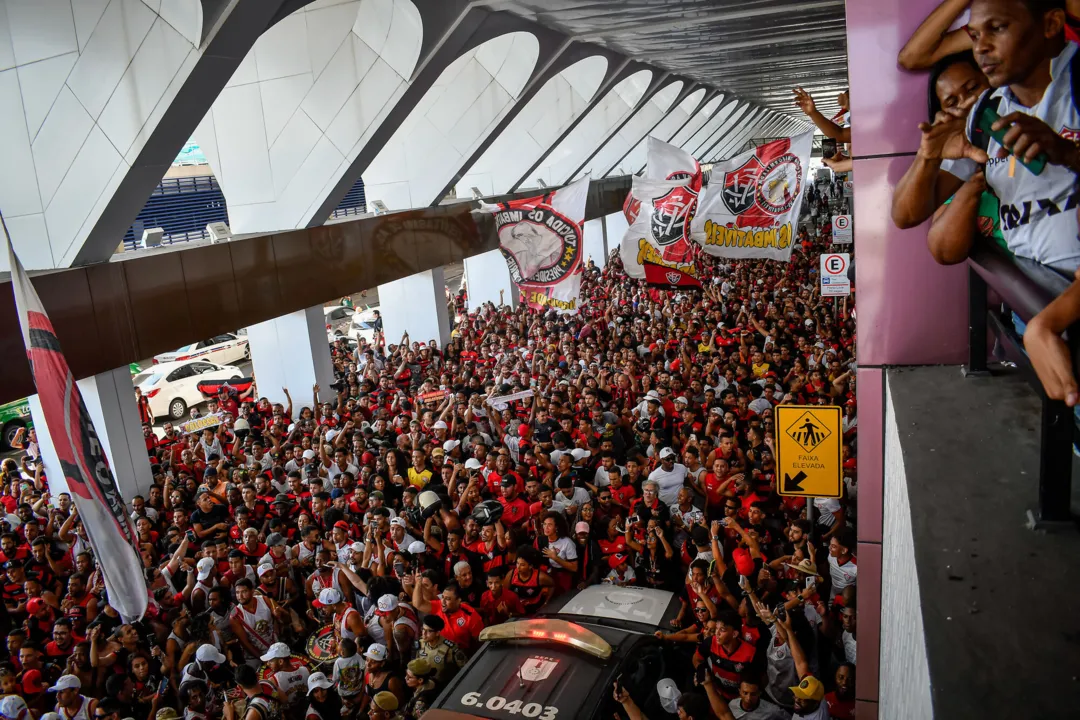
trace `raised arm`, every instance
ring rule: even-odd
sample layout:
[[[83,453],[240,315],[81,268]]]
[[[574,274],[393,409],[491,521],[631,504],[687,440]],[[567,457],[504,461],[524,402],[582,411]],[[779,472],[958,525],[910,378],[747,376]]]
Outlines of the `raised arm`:
[[[963,27],[950,32],[949,28],[970,3],[970,0],[944,0],[919,26],[898,54],[898,65],[908,70],[927,70],[943,58],[972,48],[972,40]]]
[[[821,112],[817,110],[813,99],[801,86],[793,89],[795,96],[796,103],[824,135],[842,142],[847,143],[851,141],[851,130],[840,126],[824,116]]]

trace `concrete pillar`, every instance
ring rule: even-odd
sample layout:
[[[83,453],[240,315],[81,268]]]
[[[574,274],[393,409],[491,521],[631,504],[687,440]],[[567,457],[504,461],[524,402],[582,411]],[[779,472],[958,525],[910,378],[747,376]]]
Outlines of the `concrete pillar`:
[[[381,314],[384,322],[384,331],[387,344],[398,344],[404,332],[408,331],[410,340],[425,344],[435,339],[441,348],[449,342],[450,328],[443,267],[437,267],[378,287]],[[474,287],[469,282],[469,291],[471,296]]]
[[[495,250],[467,258],[463,261],[468,293],[468,311],[476,311],[483,303],[491,302],[498,306],[501,302],[515,309],[518,307],[519,293],[510,276],[505,257],[499,250]]]
[[[583,247],[586,261],[590,258],[597,267],[603,269],[606,265],[609,243],[606,233],[606,218],[600,218],[586,221],[583,229],[584,233]]]
[[[85,404],[108,459],[122,497],[127,503],[136,494],[146,495],[152,483],[151,469],[143,438],[141,420],[135,400],[130,371],[127,365],[77,382]],[[54,433],[63,433],[63,428],[54,429],[47,426],[38,395],[33,395],[28,400],[51,491],[54,495],[68,490],[54,442]]]
[[[335,395],[329,384],[334,381],[333,365],[330,356],[323,306],[315,306],[247,327],[254,376],[258,385],[258,395],[287,405],[283,388],[287,388],[295,401],[294,416],[305,405],[310,406],[313,384],[321,385],[321,397],[330,398]]]

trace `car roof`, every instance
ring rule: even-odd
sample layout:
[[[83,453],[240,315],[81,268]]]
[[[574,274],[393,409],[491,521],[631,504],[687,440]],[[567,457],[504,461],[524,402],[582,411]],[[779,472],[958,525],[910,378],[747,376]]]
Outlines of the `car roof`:
[[[177,361],[171,361],[158,363],[148,367],[141,372],[145,373],[154,372],[169,372],[179,367],[191,364],[196,362],[205,363],[221,367],[227,367],[203,358],[192,358],[187,360]]]
[[[623,587],[606,584],[591,585],[565,598],[556,598],[543,608],[542,615],[579,616],[584,621],[595,621],[600,618],[644,625],[654,628],[662,627],[678,597],[669,591],[637,587]]]

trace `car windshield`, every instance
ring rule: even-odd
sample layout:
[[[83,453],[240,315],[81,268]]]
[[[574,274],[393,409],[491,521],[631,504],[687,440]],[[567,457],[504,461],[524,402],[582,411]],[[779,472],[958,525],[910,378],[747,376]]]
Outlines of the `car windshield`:
[[[174,352],[179,353],[187,352],[193,350],[197,348],[198,343],[193,343],[186,345],[179,348]]]
[[[145,372],[137,375],[133,378],[133,384],[136,386],[141,386],[146,385],[151,386],[156,384],[161,379],[161,374],[156,372]]]

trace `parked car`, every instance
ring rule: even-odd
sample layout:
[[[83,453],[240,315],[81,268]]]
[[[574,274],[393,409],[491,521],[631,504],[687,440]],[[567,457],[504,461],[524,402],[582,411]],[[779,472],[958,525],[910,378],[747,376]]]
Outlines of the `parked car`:
[[[615,716],[617,708],[611,694],[616,678],[649,717],[663,715],[656,688],[657,681],[664,677],[682,680],[694,672],[691,664],[674,643],[658,640],[653,633],[668,627],[680,608],[678,596],[664,590],[596,584],[552,599],[538,615],[484,628],[479,639],[483,644],[464,668],[448,683],[422,720],[464,720],[469,717],[490,720],[519,720],[523,717],[544,720],[605,720]]]
[[[347,335],[358,343],[362,337],[370,345],[375,343],[375,308],[370,308],[365,310],[356,312],[352,316]]]
[[[353,308],[346,306],[332,306],[328,307],[324,307],[324,317],[328,336],[333,336],[336,334],[344,334],[355,311]]]
[[[156,355],[153,359],[154,364],[200,359],[211,363],[226,364],[237,362],[250,358],[250,351],[246,335],[241,336],[233,333],[225,333],[206,340],[201,341],[184,346],[173,352],[169,352]]]
[[[26,398],[0,405],[0,449],[9,450],[14,448],[13,442],[19,430],[31,428],[32,424],[29,405]]]
[[[133,384],[141,389],[144,396],[148,399],[151,413],[154,417],[168,417],[174,420],[180,420],[187,416],[189,407],[202,403],[205,399],[196,386],[201,380],[226,380],[243,377],[241,370],[234,366],[216,364],[202,360],[186,360],[184,361],[159,363],[133,378]]]

